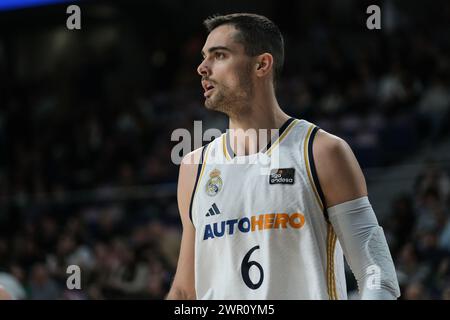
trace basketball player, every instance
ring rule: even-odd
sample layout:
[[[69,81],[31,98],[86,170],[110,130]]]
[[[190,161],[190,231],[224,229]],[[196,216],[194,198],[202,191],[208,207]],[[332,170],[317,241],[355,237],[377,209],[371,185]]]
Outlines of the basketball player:
[[[178,200],[183,230],[179,259],[175,278],[166,299],[347,299],[344,269],[344,254],[357,281],[361,299],[396,299],[400,294],[394,266],[385,237],[369,201],[364,177],[355,156],[345,141],[320,129],[310,122],[293,118],[283,112],[277,101],[274,88],[284,60],[283,38],[277,26],[265,17],[252,14],[233,14],[209,18],[204,21],[209,33],[202,51],[204,59],[198,68],[204,90],[206,108],[225,113],[229,118],[229,130],[205,146],[186,156],[180,167],[178,187]],[[244,145],[237,129],[279,129],[279,134],[266,146],[257,138],[258,151],[251,154],[248,144]],[[277,166],[271,167],[269,174],[262,174],[258,163],[239,165],[232,162],[237,159],[250,159],[257,156],[270,160],[275,152],[279,158]]]

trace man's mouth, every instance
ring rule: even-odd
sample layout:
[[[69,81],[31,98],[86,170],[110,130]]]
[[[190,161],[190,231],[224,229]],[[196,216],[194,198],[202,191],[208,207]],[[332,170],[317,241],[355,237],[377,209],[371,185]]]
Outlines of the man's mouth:
[[[205,93],[204,91],[204,96],[207,97],[211,94],[214,89],[214,86],[210,84],[206,85],[204,87]]]

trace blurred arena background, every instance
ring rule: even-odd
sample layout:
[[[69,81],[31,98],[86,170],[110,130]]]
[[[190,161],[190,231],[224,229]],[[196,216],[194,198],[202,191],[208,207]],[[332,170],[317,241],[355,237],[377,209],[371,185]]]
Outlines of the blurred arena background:
[[[336,1],[205,1],[158,0],[146,1],[75,1],[17,8],[18,1],[3,0],[0,5],[0,282],[18,299],[162,299],[167,292],[176,268],[181,231],[176,200],[177,166],[171,163],[171,132],[177,128],[193,129],[193,120],[203,120],[203,128],[227,128],[226,117],[204,110],[202,90],[196,70],[205,36],[202,20],[213,13],[250,12],[266,15],[278,24],[286,40],[286,62],[278,94],[281,106],[290,114],[316,123],[324,129],[345,139],[352,147],[366,175],[370,199],[385,231],[396,266],[403,299],[450,299],[450,179],[450,2],[441,0],[383,1],[340,0]],[[82,290],[66,290],[67,265],[78,264],[82,271]],[[81,9],[81,30],[68,31],[66,25],[68,4],[78,4]],[[368,30],[366,9],[371,3],[381,6],[381,30]],[[356,283],[348,270],[348,289],[350,298],[355,298]]]

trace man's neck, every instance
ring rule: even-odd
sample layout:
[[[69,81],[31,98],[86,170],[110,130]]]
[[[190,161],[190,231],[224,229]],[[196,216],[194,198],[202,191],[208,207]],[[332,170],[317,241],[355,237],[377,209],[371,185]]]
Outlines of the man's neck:
[[[243,117],[235,118],[229,118],[230,140],[231,146],[234,152],[239,156],[252,154],[263,149],[272,138],[272,134],[271,129],[279,129],[290,117],[282,111],[275,98],[268,103],[262,104],[256,103],[252,105],[251,111]],[[249,132],[248,129],[256,131],[256,135],[246,134],[246,139],[242,138],[244,132]],[[262,134],[260,130],[264,130]]]

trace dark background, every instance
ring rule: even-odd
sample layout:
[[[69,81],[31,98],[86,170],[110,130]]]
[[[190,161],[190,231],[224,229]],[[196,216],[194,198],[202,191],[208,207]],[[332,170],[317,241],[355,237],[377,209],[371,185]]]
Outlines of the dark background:
[[[450,88],[450,3],[446,1],[222,1],[172,1],[82,1],[13,10],[0,11],[0,282],[19,299],[162,299],[167,292],[174,275],[178,254],[181,229],[176,201],[177,166],[171,162],[171,132],[178,127],[192,130],[194,120],[203,120],[203,128],[227,128],[226,117],[204,110],[202,90],[196,68],[201,60],[200,51],[207,36],[201,21],[214,13],[250,12],[266,15],[279,26],[285,38],[286,61],[278,91],[279,104],[290,115],[308,120],[345,139],[353,149],[366,176],[371,202],[385,231],[396,266],[403,299],[450,299],[450,236],[449,201],[450,136],[449,132]],[[83,290],[66,290],[66,267],[71,264],[81,265]],[[66,30],[66,7],[73,3],[81,7],[81,30]],[[366,8],[372,4],[379,5],[382,13],[381,30],[368,30]],[[348,269],[349,298],[355,298],[355,281]]]

